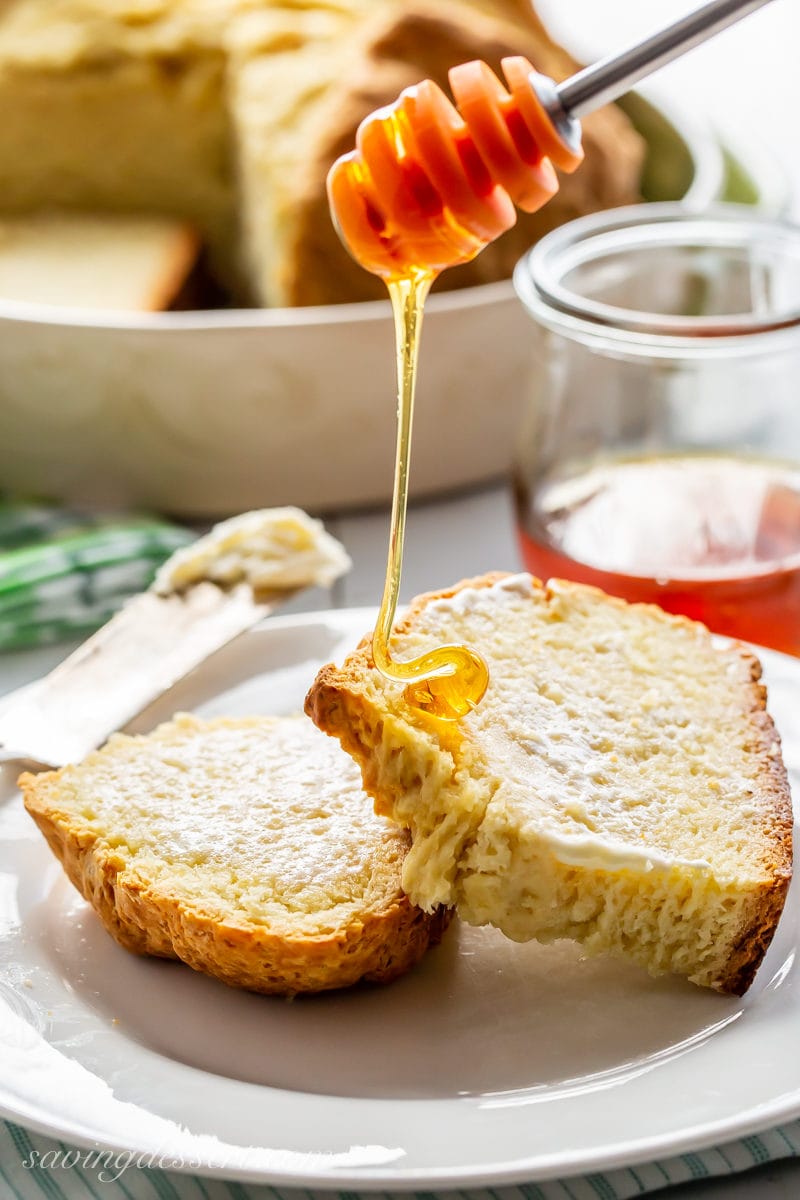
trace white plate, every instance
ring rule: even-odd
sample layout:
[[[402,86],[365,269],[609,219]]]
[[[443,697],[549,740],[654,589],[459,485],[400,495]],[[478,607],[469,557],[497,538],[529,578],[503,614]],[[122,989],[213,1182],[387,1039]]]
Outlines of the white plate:
[[[724,998],[674,979],[653,981],[635,967],[604,960],[584,961],[572,944],[516,946],[491,931],[455,927],[414,972],[391,986],[289,1002],[233,991],[176,963],[135,958],[116,946],[61,873],[6,777],[0,811],[0,1112],[43,1132],[71,1141],[158,1156],[165,1165],[235,1178],[307,1186],[395,1189],[493,1184],[594,1171],[723,1141],[800,1113],[800,987],[795,959],[798,899],[795,892],[756,984],[744,1000]],[[183,708],[210,714],[296,711],[318,664],[337,657],[371,625],[369,610],[274,619],[214,657],[138,721],[141,730]],[[800,767],[799,662],[767,654],[772,710],[784,735],[789,765]]]

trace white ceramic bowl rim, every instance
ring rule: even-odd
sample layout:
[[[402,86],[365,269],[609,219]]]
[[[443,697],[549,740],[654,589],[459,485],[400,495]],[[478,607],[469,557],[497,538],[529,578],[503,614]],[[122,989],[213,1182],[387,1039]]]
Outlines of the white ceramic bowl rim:
[[[264,309],[257,308],[196,310],[148,313],[74,308],[68,310],[58,306],[0,300],[0,319],[65,327],[90,327],[99,329],[154,331],[180,331],[222,329],[260,329],[345,324],[386,320],[390,307],[388,299],[335,305]],[[434,311],[453,311],[481,306],[513,295],[512,280],[505,280],[433,294],[426,307]]]

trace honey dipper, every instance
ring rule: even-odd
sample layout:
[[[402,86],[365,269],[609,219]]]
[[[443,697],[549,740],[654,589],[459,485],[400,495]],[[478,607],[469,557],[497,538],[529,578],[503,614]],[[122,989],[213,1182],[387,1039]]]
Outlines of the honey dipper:
[[[580,117],[627,92],[643,78],[771,0],[713,0],[642,41],[583,70],[559,85],[539,73],[521,56],[501,61],[507,87],[483,61],[456,65],[448,75],[456,105],[429,79],[405,90],[394,104],[379,110],[363,121],[356,135],[356,150],[337,160],[327,177],[331,208],[343,240],[357,262],[387,280],[421,269],[435,273],[468,260],[515,223],[515,205],[530,212],[542,207],[558,188],[554,165],[569,173],[582,162]]]

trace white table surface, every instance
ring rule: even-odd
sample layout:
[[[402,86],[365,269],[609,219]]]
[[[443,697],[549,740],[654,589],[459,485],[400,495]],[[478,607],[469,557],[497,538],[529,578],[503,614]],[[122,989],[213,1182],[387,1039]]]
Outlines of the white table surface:
[[[793,215],[800,216],[800,0],[776,0],[735,28],[662,71],[653,81],[653,89],[680,98],[684,104],[711,119],[722,134],[732,130],[738,140],[750,138],[774,155],[794,184]],[[520,562],[514,538],[511,503],[507,488],[500,486],[411,508],[403,588],[406,597],[491,569],[520,569]],[[552,29],[587,62],[686,12],[691,0],[539,0],[537,7]],[[388,514],[383,511],[330,517],[328,527],[345,543],[354,561],[354,571],[330,595],[322,592],[307,595],[293,605],[296,609],[373,604],[379,599],[386,554]],[[779,1163],[732,1179],[687,1185],[668,1192],[678,1200],[795,1200],[800,1194],[800,1162]],[[62,646],[0,657],[0,695],[50,669],[72,647]]]

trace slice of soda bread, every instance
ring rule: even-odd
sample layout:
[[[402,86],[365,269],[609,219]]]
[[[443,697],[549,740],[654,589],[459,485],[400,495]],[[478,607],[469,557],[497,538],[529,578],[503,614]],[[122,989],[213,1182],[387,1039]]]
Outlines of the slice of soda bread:
[[[401,867],[408,848],[408,834],[374,813],[352,761],[302,717],[204,720],[182,714],[144,738],[118,735],[79,765],[20,779],[25,803],[74,885],[93,906],[116,941],[133,952],[175,958],[226,983],[264,993],[291,994],[339,988],[362,981],[388,982],[409,969],[440,937],[450,915],[435,906],[429,916],[412,905],[401,889]]]
[[[0,299],[73,308],[131,311],[157,311],[169,309],[184,290],[201,250],[198,237],[189,226],[164,217],[110,214],[36,213],[23,216],[0,217]]]
[[[722,992],[741,994],[749,987],[777,926],[792,873],[792,816],[788,784],[756,659],[743,646],[719,647],[704,626],[648,605],[629,605],[591,588],[554,580],[545,586],[526,575],[487,575],[415,601],[393,637],[394,655],[406,659],[442,642],[464,641],[486,657],[492,680],[479,708],[459,723],[442,722],[407,705],[401,686],[387,681],[372,664],[369,639],[340,668],[324,667],[308,695],[306,709],[318,726],[338,738],[361,767],[365,787],[383,812],[410,830],[414,845],[403,866],[403,885],[413,901],[427,911],[450,904],[471,924],[493,924],[514,940],[575,938],[590,952],[629,955],[655,974],[674,971]]]

